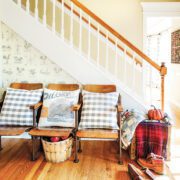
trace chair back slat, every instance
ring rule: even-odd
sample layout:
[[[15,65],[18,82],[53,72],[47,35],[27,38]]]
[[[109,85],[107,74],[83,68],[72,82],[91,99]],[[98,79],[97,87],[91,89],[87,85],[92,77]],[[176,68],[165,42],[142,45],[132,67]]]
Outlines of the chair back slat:
[[[30,90],[34,90],[43,88],[43,84],[41,83],[11,83],[10,86],[11,88],[18,89]]]
[[[79,89],[79,85],[77,84],[49,84],[47,88],[52,90],[67,91],[71,91],[78,90]]]
[[[116,86],[114,85],[97,85],[91,84],[89,85],[85,85],[83,86],[83,90],[89,91],[89,92],[104,93],[116,92]]]

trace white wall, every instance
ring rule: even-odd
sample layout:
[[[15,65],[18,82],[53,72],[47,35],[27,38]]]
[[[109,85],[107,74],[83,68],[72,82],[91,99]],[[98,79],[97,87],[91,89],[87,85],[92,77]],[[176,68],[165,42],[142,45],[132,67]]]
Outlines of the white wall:
[[[180,87],[178,86],[180,83],[180,64],[177,64],[171,63],[171,32],[173,32],[179,29],[180,29],[180,17],[158,17],[157,16],[153,17],[147,18],[147,26],[146,28],[147,32],[145,32],[149,35],[153,35],[153,36],[149,42],[151,44],[150,48],[146,43],[146,48],[150,53],[152,59],[157,59],[157,54],[159,54],[158,59],[159,57],[159,62],[165,62],[168,69],[168,73],[166,77],[165,78],[165,83],[166,87],[165,92],[166,93],[165,97],[167,101],[165,102],[169,101],[180,108]],[[158,32],[159,34],[161,31],[161,35],[157,36]],[[159,38],[159,46],[158,43],[158,36]],[[153,37],[155,40],[157,41],[153,41]]]
[[[172,103],[180,108],[180,85],[179,87],[180,83],[180,64],[171,64],[171,66],[169,68],[170,77],[169,81],[170,91],[170,100]],[[171,30],[172,32],[177,30],[180,29],[180,17],[178,18],[173,18],[172,21],[172,28]]]
[[[170,76],[169,81],[170,91],[169,95],[170,97],[169,99],[171,103],[172,103],[180,108],[180,85],[179,87],[180,83],[180,64],[171,64],[171,67],[169,69]]]

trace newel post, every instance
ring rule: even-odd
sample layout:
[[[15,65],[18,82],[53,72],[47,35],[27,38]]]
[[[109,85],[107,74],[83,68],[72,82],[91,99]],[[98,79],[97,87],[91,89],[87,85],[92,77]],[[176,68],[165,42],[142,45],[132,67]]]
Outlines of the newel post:
[[[165,76],[167,73],[167,67],[166,67],[164,62],[162,62],[160,71],[161,79],[161,108],[163,112],[164,110],[164,105],[165,101],[164,98],[165,100],[164,94],[165,94],[164,90],[165,84]]]

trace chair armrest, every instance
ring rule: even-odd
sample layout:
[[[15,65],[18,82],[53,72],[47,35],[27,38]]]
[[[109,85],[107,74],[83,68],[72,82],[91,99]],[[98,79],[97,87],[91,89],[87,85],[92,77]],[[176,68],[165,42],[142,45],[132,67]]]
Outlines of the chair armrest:
[[[1,101],[0,104],[0,111],[1,111],[3,103],[3,101]]]
[[[3,101],[0,102],[0,108],[3,104]]]
[[[32,105],[29,106],[29,108],[34,110],[39,109],[42,105],[44,103],[40,102],[39,103]]]
[[[76,104],[72,106],[71,109],[73,111],[79,111],[80,107],[81,109],[81,104]]]
[[[119,104],[115,107],[117,107],[117,111],[119,112],[123,112],[123,108],[122,105]]]

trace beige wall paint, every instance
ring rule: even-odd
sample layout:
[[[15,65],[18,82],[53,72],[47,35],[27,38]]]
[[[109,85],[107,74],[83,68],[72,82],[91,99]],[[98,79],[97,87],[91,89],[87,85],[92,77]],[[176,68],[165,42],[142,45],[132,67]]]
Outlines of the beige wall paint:
[[[78,1],[82,3],[111,26],[121,34],[135,45],[139,47],[140,48],[142,48],[142,42],[143,30],[142,25],[143,27],[142,14],[142,9],[140,4],[140,0],[90,0],[92,1],[86,0],[80,0]]]

